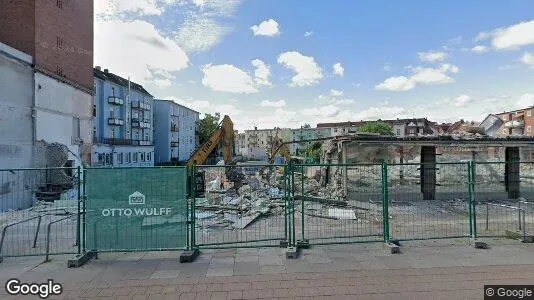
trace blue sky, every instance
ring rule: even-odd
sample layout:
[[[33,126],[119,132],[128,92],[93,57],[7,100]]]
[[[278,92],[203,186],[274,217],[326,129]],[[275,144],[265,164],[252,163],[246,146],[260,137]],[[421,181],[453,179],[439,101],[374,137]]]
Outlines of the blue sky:
[[[296,127],[309,123],[385,118],[426,117],[433,121],[482,120],[487,114],[534,104],[534,1],[360,1],[204,0],[95,0],[95,64],[143,84],[157,98],[171,99],[205,113],[219,112],[230,115],[239,129],[279,127]]]

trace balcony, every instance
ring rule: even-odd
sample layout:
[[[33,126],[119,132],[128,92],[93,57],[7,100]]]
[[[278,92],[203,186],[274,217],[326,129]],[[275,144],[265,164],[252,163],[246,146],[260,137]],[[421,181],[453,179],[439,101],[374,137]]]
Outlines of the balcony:
[[[179,141],[171,141],[170,144],[171,147],[179,147]]]
[[[151,108],[151,106],[150,105],[143,102],[137,101],[136,102],[132,102],[132,108],[142,110],[150,110]]]
[[[109,96],[108,99],[108,103],[118,105],[122,105],[124,104],[124,100],[122,98],[114,96]]]
[[[146,122],[132,121],[132,127],[135,128],[141,128],[143,129],[152,127],[150,125],[150,123]]]
[[[109,118],[108,119],[108,125],[111,125],[120,126],[124,125],[124,121],[121,119],[115,117],[111,117]]]
[[[515,119],[517,120],[514,120],[507,122],[504,124],[505,128],[520,128],[524,127],[524,120],[520,119]]]
[[[177,124],[171,124],[170,129],[171,132],[179,132],[179,128]]]
[[[93,143],[99,144],[116,145],[131,145],[136,146],[134,145],[150,146],[154,144],[151,141],[145,140],[119,139],[121,138],[98,138],[94,137],[93,139]]]

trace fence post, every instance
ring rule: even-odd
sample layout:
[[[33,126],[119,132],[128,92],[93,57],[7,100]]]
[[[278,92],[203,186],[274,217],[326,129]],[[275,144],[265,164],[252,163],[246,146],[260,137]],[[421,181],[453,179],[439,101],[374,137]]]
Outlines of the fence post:
[[[295,184],[295,177],[294,175],[295,167],[292,162],[291,164],[290,162],[291,182],[291,192],[290,196],[291,208],[291,227],[292,237],[291,242],[292,242],[291,246],[296,246],[296,242],[295,221],[295,209],[294,204]]]
[[[82,229],[81,236],[82,252],[85,253],[87,249],[86,248],[86,205],[87,197],[86,192],[87,170],[84,166],[82,169],[82,195],[83,193],[82,200]]]
[[[468,184],[469,206],[469,213],[470,231],[470,235],[473,239],[477,237],[476,218],[476,204],[474,194],[474,162],[469,160],[468,165]]]
[[[81,254],[81,248],[80,236],[81,227],[80,229],[81,223],[81,202],[81,180],[82,176],[81,175],[81,168],[79,165],[77,168],[77,193],[78,197],[77,206],[77,229],[76,244],[78,248],[77,251],[78,254]]]
[[[382,180],[382,208],[383,230],[383,234],[384,242],[388,243],[390,239],[389,232],[389,197],[388,176],[388,172],[387,163],[383,162],[381,166]]]
[[[191,219],[190,226],[191,234],[191,238],[190,245],[191,243],[191,248],[193,251],[196,247],[196,212],[195,214],[196,206],[196,165],[192,165],[192,172],[193,176],[191,177],[195,178],[194,183],[191,187],[191,213],[190,217]]]
[[[305,224],[304,205],[304,178],[305,180],[304,171],[304,165],[302,165],[301,168],[301,213],[301,231],[302,235],[301,239],[303,243],[305,240],[305,227],[304,229]]]
[[[289,234],[288,226],[289,224],[288,219],[289,193],[288,176],[287,165],[284,165],[283,173],[284,187],[284,199],[285,203],[284,208],[284,227],[285,233],[284,231],[285,236],[285,240],[289,243],[288,232]]]

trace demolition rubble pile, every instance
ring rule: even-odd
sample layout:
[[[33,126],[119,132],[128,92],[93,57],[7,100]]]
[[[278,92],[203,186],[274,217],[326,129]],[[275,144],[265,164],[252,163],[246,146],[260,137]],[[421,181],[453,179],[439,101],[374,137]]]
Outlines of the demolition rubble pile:
[[[203,198],[196,198],[195,214],[197,226],[205,232],[218,229],[225,230],[241,230],[252,224],[260,218],[282,218],[285,210],[285,190],[283,168],[272,168],[263,172],[257,172],[253,175],[246,175],[240,183],[241,187],[235,190],[233,183],[229,181],[223,169],[219,170],[207,170],[205,174],[206,182],[206,190]],[[294,171],[294,203],[296,211],[301,212],[301,200],[304,200],[305,215],[330,219],[347,219],[358,220],[356,211],[363,209],[348,204],[343,195],[341,168],[331,170],[331,182],[327,184],[324,181],[324,172],[318,168],[309,167],[304,177],[304,182],[302,186],[302,173]]]

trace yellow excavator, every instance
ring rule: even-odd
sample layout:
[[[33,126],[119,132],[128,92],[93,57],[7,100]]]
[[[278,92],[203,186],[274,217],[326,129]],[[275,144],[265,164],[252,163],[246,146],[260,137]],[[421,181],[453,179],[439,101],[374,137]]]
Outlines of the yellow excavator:
[[[233,151],[235,135],[234,137],[233,123],[229,116],[225,115],[219,124],[217,129],[213,132],[209,139],[198,149],[194,152],[187,163],[188,170],[194,165],[203,165],[211,153],[220,146],[221,148],[225,165],[233,165]],[[225,167],[226,179],[234,183],[232,189],[236,191],[243,185],[242,181],[245,176],[234,167]],[[198,174],[191,174],[195,176],[201,176]],[[201,180],[202,183],[205,180]]]
[[[220,123],[218,127],[213,133],[209,139],[198,149],[194,152],[187,163],[188,169],[194,165],[201,165],[205,163],[209,155],[220,145],[222,149],[223,159],[226,164],[231,164],[233,155],[234,136],[233,123],[229,116],[225,115]]]

